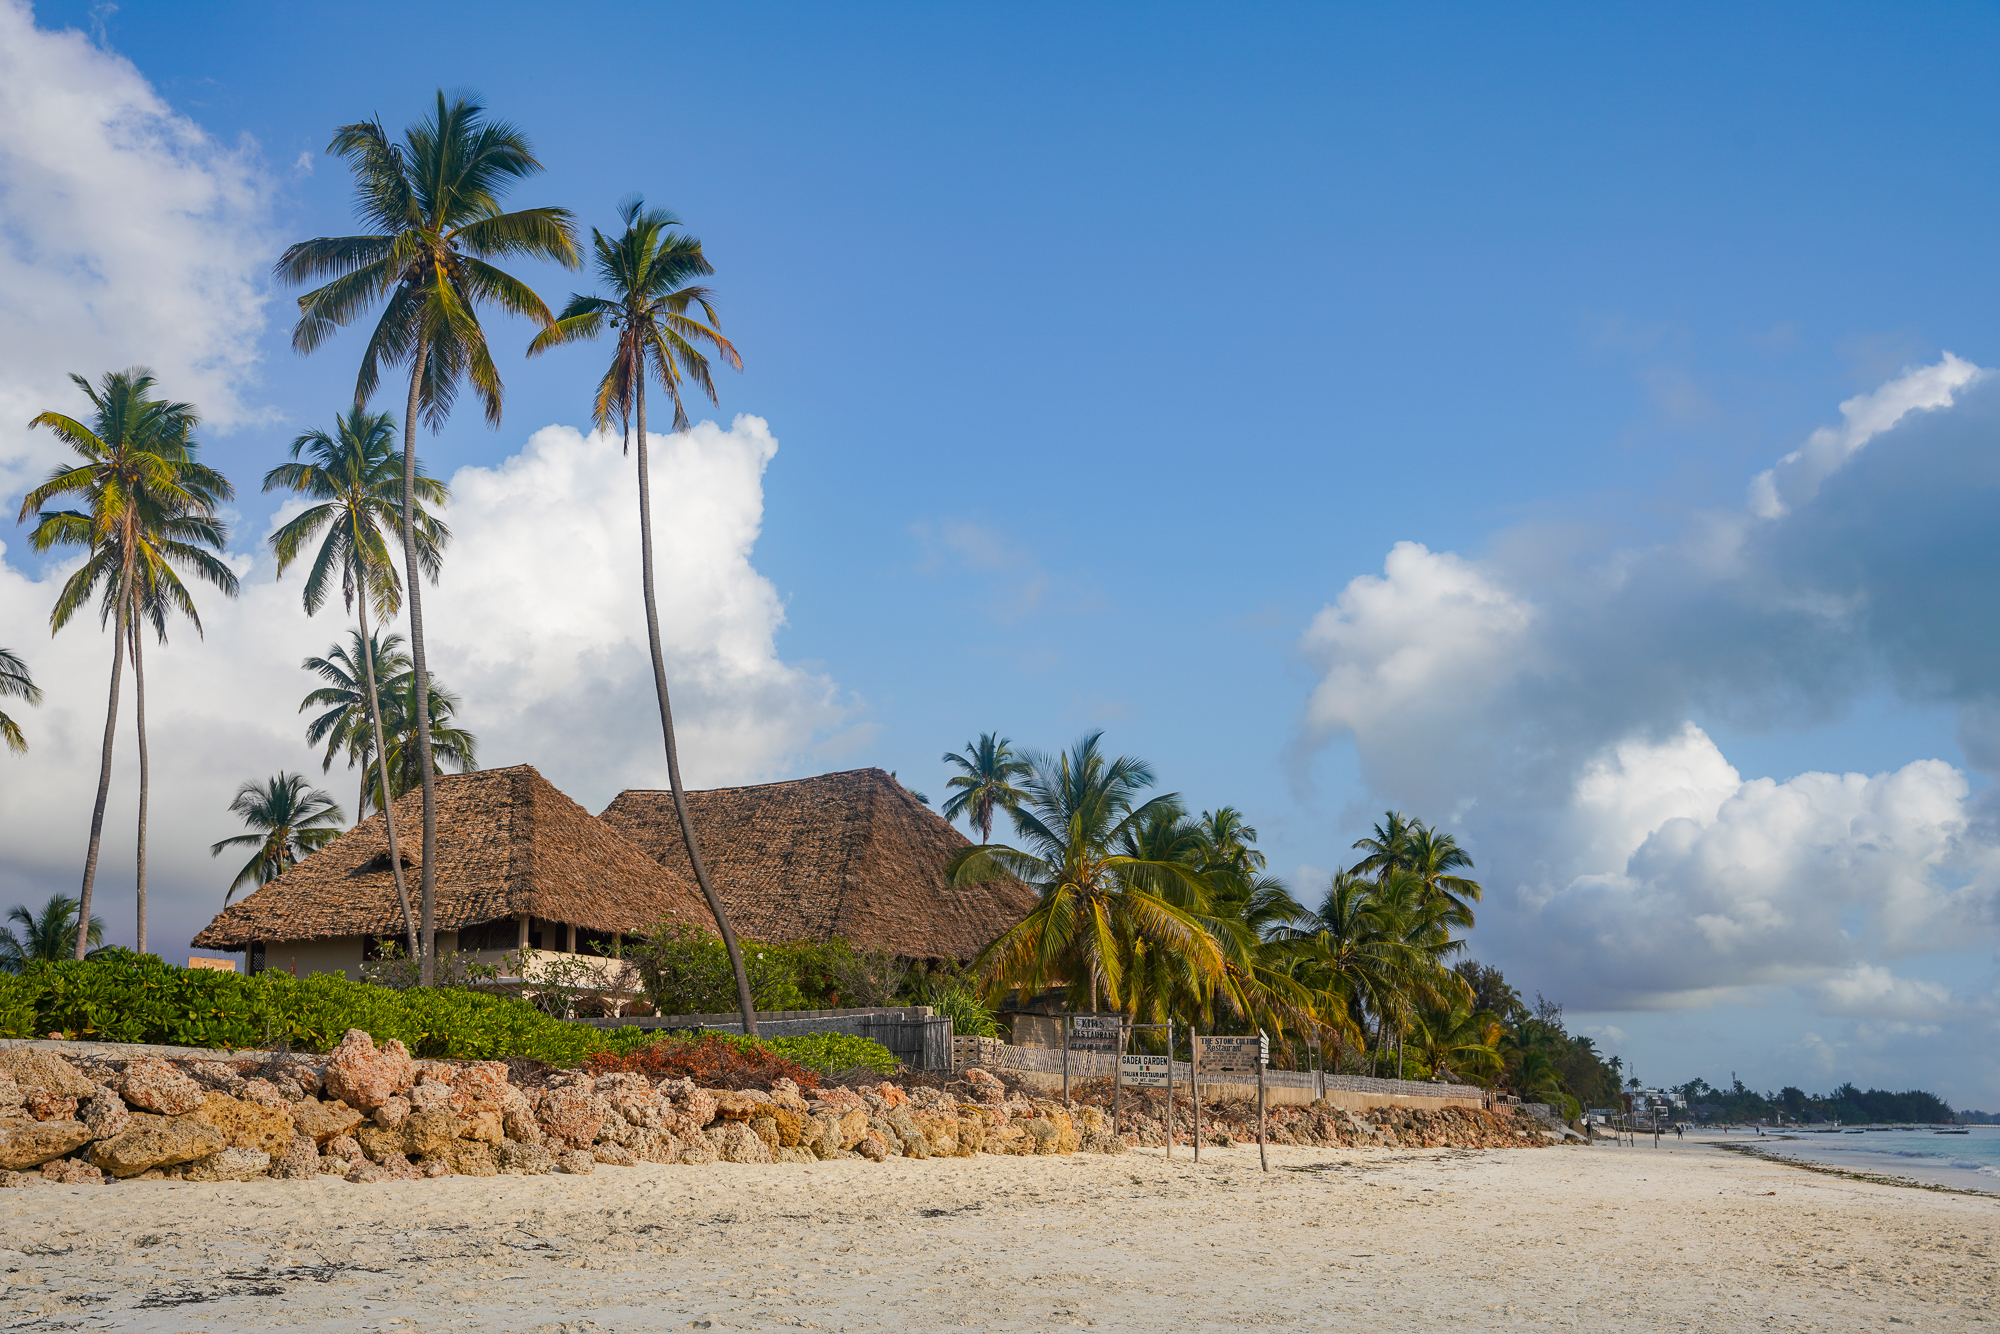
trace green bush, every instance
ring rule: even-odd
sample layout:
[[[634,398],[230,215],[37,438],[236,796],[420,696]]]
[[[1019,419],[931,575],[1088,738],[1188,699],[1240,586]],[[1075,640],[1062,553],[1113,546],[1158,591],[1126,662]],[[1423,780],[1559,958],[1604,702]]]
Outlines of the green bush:
[[[643,989],[658,1013],[665,1015],[708,1014],[736,1011],[739,1002],[726,949],[719,940],[686,923],[668,923],[644,941],[628,942],[622,954],[640,973]],[[797,951],[745,942],[742,947],[754,1004],[761,1012],[807,1008],[798,984]]]
[[[22,974],[0,980],[0,1036],[39,1037],[58,1031],[73,1039],[221,1048],[265,1048],[282,1044],[313,1051],[329,1050],[349,1028],[363,1029],[378,1042],[400,1038],[418,1058],[482,1059],[522,1056],[557,1064],[574,1064],[607,1044],[598,1029],[555,1020],[523,1000],[458,988],[396,990],[354,982],[336,974],[293,975],[270,971],[251,977],[231,972],[177,968],[156,957],[118,949],[93,960],[32,963]]]
[[[900,1064],[887,1047],[852,1033],[823,1032],[795,1036],[776,1037],[762,1041],[773,1051],[808,1068],[828,1073],[839,1073],[855,1069],[870,1069],[886,1075],[895,1072]]]
[[[933,990],[925,1002],[933,1007],[936,1014],[950,1018],[953,1022],[953,1032],[955,1036],[1001,1037],[999,1027],[992,1013],[968,987],[951,986]]]

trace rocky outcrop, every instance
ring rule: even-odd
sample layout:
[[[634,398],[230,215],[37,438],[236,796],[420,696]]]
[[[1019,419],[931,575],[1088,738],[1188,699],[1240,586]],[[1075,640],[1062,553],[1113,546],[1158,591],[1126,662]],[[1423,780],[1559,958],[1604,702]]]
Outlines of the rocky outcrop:
[[[415,1078],[415,1070],[407,1049],[400,1040],[392,1039],[378,1048],[368,1034],[358,1029],[350,1029],[326,1060],[322,1076],[326,1090],[331,1096],[365,1112],[372,1112],[390,1098],[403,1093],[411,1087]]]
[[[69,1154],[89,1143],[92,1137],[88,1125],[77,1121],[38,1121],[17,1119],[7,1123],[0,1123],[0,1169],[15,1171],[37,1166]]]
[[[190,1114],[203,1105],[207,1091],[190,1076],[163,1060],[150,1058],[130,1062],[116,1090],[127,1104],[141,1110],[167,1116]]]
[[[135,1118],[135,1124],[112,1138],[93,1145],[90,1161],[108,1174],[119,1178],[134,1176],[153,1168],[175,1166],[217,1153],[228,1147],[225,1135],[214,1126],[190,1116]]]
[[[413,1061],[398,1042],[377,1046],[357,1029],[329,1056],[187,1062],[64,1057],[38,1048],[0,1053],[0,1185],[169,1177],[190,1182],[336,1177],[359,1183],[417,1181],[445,1176],[576,1174],[648,1164],[806,1164],[828,1160],[1123,1153],[1131,1146],[1165,1142],[1163,1094],[1127,1094],[1118,1126],[1101,1106],[1013,1094],[985,1070],[968,1071],[955,1091],[887,1084],[806,1091],[783,1079],[766,1089],[706,1089],[686,1079],[652,1080],[634,1073],[552,1072],[537,1083],[517,1087],[503,1062]],[[1272,1144],[1328,1147],[1542,1147],[1557,1138],[1547,1127],[1514,1111],[1386,1109],[1359,1115],[1323,1103],[1270,1109],[1264,1126]],[[1254,1106],[1204,1106],[1203,1142],[1229,1145],[1256,1138]],[[1177,1103],[1175,1142],[1189,1143],[1192,1107]]]

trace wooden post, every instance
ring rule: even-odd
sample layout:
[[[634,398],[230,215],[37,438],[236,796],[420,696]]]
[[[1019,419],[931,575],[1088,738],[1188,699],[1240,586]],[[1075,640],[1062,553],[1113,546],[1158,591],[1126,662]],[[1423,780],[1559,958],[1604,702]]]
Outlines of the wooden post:
[[[1260,1053],[1257,1069],[1258,1119],[1258,1140],[1261,1170],[1268,1171],[1265,1128],[1265,1087],[1264,1060]]]
[[[1194,1160],[1198,1165],[1200,1159],[1202,1124],[1199,1085],[1199,1040],[1198,1027],[1191,1025],[1190,1035],[1191,1051],[1191,1074],[1190,1085],[1193,1102],[1194,1128],[1193,1132]]]
[[[1166,1090],[1166,1158],[1170,1161],[1174,1138],[1174,1112],[1173,1101],[1175,1090],[1171,1074],[1171,1067],[1174,1056],[1174,1026],[1170,1019],[1167,1023],[1168,1051],[1168,1078]]]
[[[530,918],[528,913],[517,914],[517,949],[523,951],[528,948],[530,932]]]
[[[1069,1047],[1070,1041],[1071,1017],[1065,1013],[1062,1017],[1062,1098],[1066,1110],[1070,1100]]]
[[[1128,1018],[1121,1016],[1120,1037],[1114,1061],[1114,1081],[1113,1134],[1115,1138],[1120,1132],[1120,1116],[1122,1105],[1122,1059],[1129,1036]]]

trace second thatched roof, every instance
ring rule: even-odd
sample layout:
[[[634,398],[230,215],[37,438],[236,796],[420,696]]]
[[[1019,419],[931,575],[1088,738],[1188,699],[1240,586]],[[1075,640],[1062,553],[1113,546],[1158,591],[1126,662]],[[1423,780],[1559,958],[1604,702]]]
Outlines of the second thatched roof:
[[[777,783],[686,792],[690,816],[715,883],[737,931],[745,937],[775,943],[844,939],[859,949],[887,949],[909,958],[969,960],[1037,903],[1035,891],[1009,878],[963,887],[950,886],[945,868],[970,840],[877,767]],[[627,790],[599,817],[688,881],[693,878],[669,791]]]

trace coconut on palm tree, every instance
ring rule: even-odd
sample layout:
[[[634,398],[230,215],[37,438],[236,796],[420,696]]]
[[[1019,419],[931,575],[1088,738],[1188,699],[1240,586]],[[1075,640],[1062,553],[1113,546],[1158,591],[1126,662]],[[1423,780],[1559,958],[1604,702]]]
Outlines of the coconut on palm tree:
[[[1196,864],[1124,848],[1127,838],[1158,818],[1181,813],[1177,794],[1142,795],[1155,781],[1152,768],[1139,759],[1106,756],[1100,748],[1101,733],[1092,733],[1059,756],[1030,756],[1031,773],[1021,785],[1024,800],[1009,812],[1023,850],[997,844],[975,845],[958,854],[948,868],[954,884],[970,884],[1010,875],[1038,889],[1041,901],[1019,922],[990,943],[973,964],[990,996],[1018,986],[1030,993],[1057,983],[1066,984],[1069,1009],[1125,1004],[1126,961],[1135,945],[1175,956],[1197,986],[1206,990],[1224,979],[1224,955],[1197,915],[1206,907],[1207,886]]]
[[[465,95],[450,100],[439,91],[433,116],[408,128],[397,144],[378,119],[341,126],[327,151],[346,160],[356,176],[356,208],[372,231],[364,235],[318,238],[289,246],[274,268],[286,282],[325,281],[298,299],[301,315],[293,334],[294,349],[308,354],[380,302],[383,309],[362,355],[356,386],[357,406],[372,396],[384,366],[408,366],[402,469],[402,531],[406,570],[420,568],[415,431],[421,413],[436,431],[447,419],[461,387],[468,384],[494,427],[501,421],[503,386],[478,315],[482,307],[522,316],[547,329],[555,317],[528,286],[490,261],[503,258],[544,259],[575,268],[578,262],[570,211],[553,207],[502,211],[498,201],[508,186],[543,170],[522,133]],[[435,766],[426,705],[428,670],[419,580],[412,578],[408,590],[422,791],[421,982],[430,986],[435,977]]]
[[[382,620],[392,618],[401,606],[400,582],[381,530],[400,518],[401,476],[394,450],[394,420],[388,413],[372,414],[357,406],[337,420],[335,431],[309,430],[293,440],[292,462],[273,468],[265,478],[264,491],[284,488],[319,501],[270,536],[280,575],[318,539],[301,597],[308,616],[320,609],[337,575],[345,609],[358,612],[357,644],[372,641],[367,620],[371,601]],[[435,582],[449,529],[420,507],[414,516],[420,567]],[[420,942],[403,873],[394,811],[385,811],[391,867],[412,958],[420,954]],[[362,654],[365,711],[378,767],[387,764],[372,652]],[[414,486],[416,498],[436,506],[449,501],[448,486],[426,474],[418,461]],[[365,802],[356,808],[357,821],[365,815]],[[390,786],[385,769],[379,785]]]
[[[18,697],[32,705],[41,703],[41,692],[33,681],[26,663],[12,650],[0,648],[0,697]],[[4,712],[0,712],[0,740],[4,740],[10,749],[23,754],[28,748],[26,740],[17,723]]]
[[[22,905],[16,905],[7,914],[8,927],[0,927],[0,972],[19,973],[30,963],[41,961],[54,962],[75,957],[79,916],[77,900],[61,893],[51,896],[39,915]],[[102,943],[104,924],[102,919],[92,915],[84,942],[86,951]]]
[[[77,911],[80,920],[89,917],[112,763],[122,662],[129,652],[134,668],[140,771],[136,890],[138,949],[145,951],[147,938],[146,849],[149,760],[146,743],[140,625],[148,621],[164,643],[168,616],[178,611],[201,631],[200,619],[179,571],[185,569],[233,597],[238,591],[237,575],[213,553],[222,550],[227,532],[216,508],[235,494],[225,477],[198,461],[199,446],[191,435],[200,418],[192,404],[153,398],[154,377],[142,367],[105,375],[96,389],[77,374],[69,377],[90,398],[94,411],[90,425],[49,410],[29,423],[55,433],[81,461],[55,470],[24,498],[19,517],[40,513],[29,543],[38,552],[65,545],[86,550],[85,563],[65,582],[51,615],[52,631],[58,630],[95,597],[102,621],[114,622],[114,652],[98,785]],[[41,507],[63,496],[81,501],[82,509],[46,510]],[[81,936],[73,946],[80,959],[88,944]]]
[[[282,772],[261,783],[252,781],[242,784],[228,809],[254,832],[223,839],[211,846],[212,857],[230,848],[253,848],[253,854],[232,880],[225,895],[225,906],[243,884],[264,885],[277,878],[289,866],[297,863],[301,854],[319,850],[339,837],[343,814],[329,793],[310,787],[302,774]]]
[[[1013,783],[1030,772],[1030,765],[1014,753],[1009,739],[990,732],[967,744],[961,753],[944,753],[942,761],[961,770],[946,782],[951,792],[941,812],[948,821],[965,816],[973,827],[980,831],[982,844],[990,842],[993,823],[999,811],[1016,807],[1024,795]]]
[[[617,416],[629,451],[635,443],[641,546],[642,593],[671,794],[689,863],[718,927],[733,970],[745,1034],[757,1033],[754,1003],[741,951],[722,898],[714,887],[684,797],[656,603],[646,407],[647,382],[656,382],[672,403],[674,431],[688,428],[683,386],[690,381],[713,402],[716,398],[706,347],[738,370],[742,363],[733,345],[720,333],[709,290],[692,281],[713,272],[699,241],[679,230],[679,220],[667,210],[648,209],[636,194],[619,206],[624,232],[610,238],[593,228],[594,268],[608,295],[573,295],[558,318],[532,341],[529,356],[564,344],[594,339],[608,330],[614,334],[615,351],[594,398],[593,421],[601,431]]]

